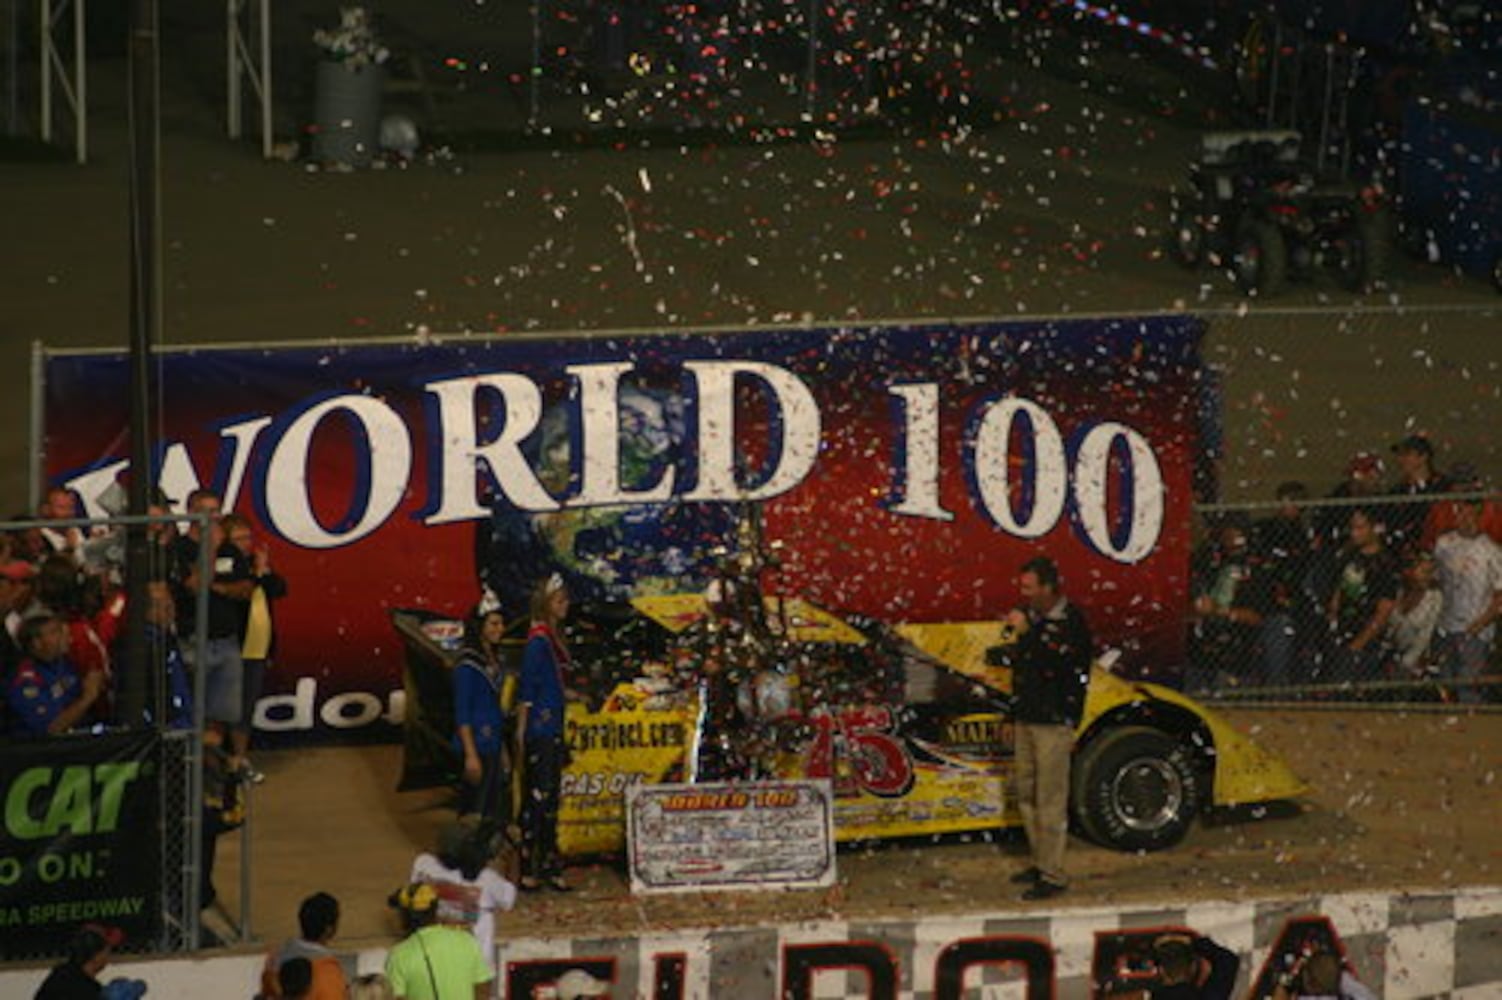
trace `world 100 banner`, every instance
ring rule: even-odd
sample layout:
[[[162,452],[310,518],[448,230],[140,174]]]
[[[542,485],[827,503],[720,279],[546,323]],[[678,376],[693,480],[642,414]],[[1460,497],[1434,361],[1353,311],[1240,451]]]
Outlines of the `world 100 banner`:
[[[163,430],[154,478],[179,507],[194,487],[210,486],[253,522],[290,589],[277,608],[278,657],[257,722],[263,729],[329,732],[382,725],[400,716],[403,651],[389,612],[412,607],[461,618],[489,586],[509,620],[524,616],[534,582],[560,571],[583,604],[703,589],[716,562],[737,545],[743,511],[757,508],[765,541],[781,543],[776,589],[839,612],[909,623],[994,619],[1017,602],[1015,572],[1032,555],[1053,556],[1104,644],[1121,650],[1124,668],[1149,675],[1180,658],[1193,482],[1213,393],[1199,353],[1203,324],[1190,316],[1155,316],[1081,320],[589,335],[462,337],[308,346],[165,349],[157,354]],[[44,351],[42,462],[47,482],[76,489],[91,516],[104,514],[98,499],[128,466],[127,358],[123,354]]]

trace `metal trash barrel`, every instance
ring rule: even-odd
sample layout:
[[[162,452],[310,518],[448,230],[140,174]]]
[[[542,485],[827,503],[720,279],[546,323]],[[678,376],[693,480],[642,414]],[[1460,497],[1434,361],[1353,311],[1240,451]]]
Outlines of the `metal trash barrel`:
[[[368,166],[378,150],[384,77],[384,69],[377,64],[351,68],[340,62],[324,60],[318,63],[315,84],[315,107],[312,155],[315,161],[360,167]]]

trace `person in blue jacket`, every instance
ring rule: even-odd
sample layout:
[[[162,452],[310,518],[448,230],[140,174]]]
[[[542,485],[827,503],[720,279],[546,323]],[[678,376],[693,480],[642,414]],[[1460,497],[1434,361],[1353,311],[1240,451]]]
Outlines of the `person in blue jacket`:
[[[510,769],[505,736],[506,713],[514,691],[514,676],[506,673],[501,644],[506,622],[498,608],[479,611],[466,622],[466,640],[453,673],[454,721],[454,747],[461,759],[459,816],[477,815],[488,836],[501,832],[510,820]]]
[[[567,697],[566,674],[572,662],[561,632],[561,623],[569,611],[570,597],[561,575],[555,573],[536,587],[531,600],[532,622],[524,652],[519,698],[518,726],[523,735],[525,766],[525,786],[522,809],[523,873],[518,886],[525,891],[535,891],[545,884],[560,892],[572,889],[562,876],[562,864],[557,845],[557,829],[562,771],[566,763],[564,716]]]

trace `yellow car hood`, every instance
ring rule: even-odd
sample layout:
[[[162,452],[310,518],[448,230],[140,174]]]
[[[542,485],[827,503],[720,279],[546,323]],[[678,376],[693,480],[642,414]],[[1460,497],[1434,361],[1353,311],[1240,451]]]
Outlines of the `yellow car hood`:
[[[1214,804],[1223,806],[1290,798],[1308,791],[1308,787],[1279,756],[1257,745],[1216,712],[1171,689],[1159,685],[1126,681],[1097,666],[1093,669],[1080,730],[1085,732],[1097,718],[1121,706],[1147,698],[1181,707],[1202,720],[1211,737],[1215,751]],[[985,665],[985,650],[999,643],[1000,623],[993,621],[903,624],[896,629],[904,638],[945,665],[998,691],[1011,692],[1010,669]]]

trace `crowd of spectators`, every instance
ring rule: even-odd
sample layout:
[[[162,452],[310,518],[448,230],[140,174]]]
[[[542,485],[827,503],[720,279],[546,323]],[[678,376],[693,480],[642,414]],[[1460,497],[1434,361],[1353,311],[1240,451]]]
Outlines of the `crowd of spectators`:
[[[6,625],[0,635],[0,739],[33,739],[80,731],[97,731],[152,721],[125,718],[121,706],[122,682],[134,671],[147,671],[153,684],[159,675],[165,687],[165,725],[185,729],[193,723],[190,676],[199,584],[200,521],[190,520],[182,532],[174,521],[153,522],[147,529],[146,662],[128,664],[125,622],[126,602],[123,529],[105,524],[82,527],[83,511],[79,498],[68,489],[52,488],[33,515],[18,516],[9,530],[0,531],[0,612]],[[212,490],[198,489],[185,499],[186,512],[208,514],[212,573],[207,590],[208,641],[202,660],[207,725],[220,732],[232,772],[255,781],[260,776],[249,763],[250,719],[273,646],[272,603],[286,593],[286,582],[272,568],[269,549],[256,543],[250,521],[235,514],[221,514],[221,500]],[[158,491],[147,513],[163,518],[173,515],[173,501]],[[109,510],[122,508],[123,491],[117,486],[99,502]]]
[[[1276,510],[1257,520],[1242,512],[1216,513],[1191,563],[1191,640],[1184,685],[1193,693],[1219,692],[1231,687],[1280,689],[1289,694],[1360,684],[1372,691],[1419,687],[1463,703],[1479,703],[1491,696],[1496,622],[1502,610],[1502,508],[1479,473],[1462,463],[1440,472],[1429,439],[1411,434],[1390,447],[1397,473],[1391,481],[1381,455],[1364,451],[1350,459],[1344,478],[1324,500],[1311,501],[1303,483],[1285,482],[1276,491]]]

